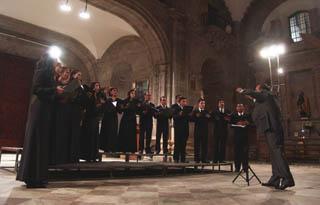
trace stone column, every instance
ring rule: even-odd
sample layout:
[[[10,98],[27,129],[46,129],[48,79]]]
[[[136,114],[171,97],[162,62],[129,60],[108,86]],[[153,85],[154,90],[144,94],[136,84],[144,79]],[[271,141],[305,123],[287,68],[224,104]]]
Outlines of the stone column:
[[[181,94],[183,95],[187,93],[187,71],[185,67],[186,45],[186,39],[185,16],[174,9],[172,9],[170,14],[171,20],[171,35],[172,33],[171,40],[171,86],[172,84],[171,91],[172,95],[171,96],[171,103],[174,103],[174,99],[176,94]]]

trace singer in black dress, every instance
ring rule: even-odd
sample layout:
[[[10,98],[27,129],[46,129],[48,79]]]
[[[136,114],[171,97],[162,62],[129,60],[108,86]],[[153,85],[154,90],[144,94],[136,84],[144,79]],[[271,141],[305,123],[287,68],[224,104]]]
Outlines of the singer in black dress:
[[[121,99],[118,98],[118,92],[117,88],[109,88],[109,92],[108,93],[110,97],[106,99],[106,102],[104,106],[104,115],[102,121],[100,137],[100,148],[106,152],[115,152],[119,151],[118,132],[119,128],[118,123],[118,115],[120,111],[119,106],[121,103]]]
[[[82,131],[83,131],[81,139],[81,152],[80,156],[88,162],[93,162],[97,161],[98,157],[99,145],[99,123],[102,117],[103,111],[102,107],[104,102],[104,97],[100,90],[100,82],[93,82],[91,85],[91,92],[88,92],[88,96],[89,98],[88,103],[86,106],[86,110],[85,117],[83,123]]]
[[[56,61],[52,59],[46,54],[41,58],[37,64],[33,78],[32,93],[27,122],[26,127],[23,151],[21,162],[17,175],[17,180],[26,182],[27,188],[34,188],[45,187],[48,179],[48,172],[49,140],[52,136],[53,126],[54,121],[53,117],[54,101],[56,93],[63,93],[63,88],[57,86],[55,74],[57,73]]]
[[[139,113],[141,106],[141,102],[137,99],[135,97],[135,90],[133,89],[128,92],[128,97],[121,104],[121,110],[123,111],[123,115],[120,123],[119,138],[119,150],[123,152],[136,152],[137,150],[137,122],[136,117],[137,113]]]

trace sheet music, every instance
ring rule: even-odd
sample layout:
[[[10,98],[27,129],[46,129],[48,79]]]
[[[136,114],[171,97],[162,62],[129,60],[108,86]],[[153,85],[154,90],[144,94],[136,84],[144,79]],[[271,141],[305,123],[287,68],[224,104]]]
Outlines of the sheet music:
[[[247,125],[243,125],[231,124],[232,127],[236,127],[245,128],[246,126]]]

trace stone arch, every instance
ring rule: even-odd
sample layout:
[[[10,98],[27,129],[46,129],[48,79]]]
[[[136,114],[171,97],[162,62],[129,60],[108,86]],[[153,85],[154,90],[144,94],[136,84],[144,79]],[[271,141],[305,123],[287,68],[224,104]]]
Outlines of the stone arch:
[[[11,50],[9,50],[10,53],[24,56],[30,58],[37,59],[45,52],[47,47],[43,45],[50,45],[55,44],[62,48],[64,51],[69,53],[82,64],[78,66],[82,66],[85,68],[80,68],[85,75],[88,76],[87,81],[94,80],[96,77],[94,71],[96,67],[96,62],[95,58],[88,49],[79,42],[73,38],[60,33],[55,32],[41,27],[36,26],[32,24],[8,17],[6,16],[0,15],[0,24],[1,32],[8,35],[7,42],[12,43]],[[28,49],[29,53],[20,51],[18,46],[19,44],[24,45]],[[27,40],[24,42],[20,40],[20,39]],[[32,44],[29,42],[34,42]]]
[[[254,41],[258,38],[261,33],[261,30],[265,20],[272,11],[281,4],[287,1],[288,0],[255,0],[250,3],[250,5],[247,9],[245,14],[241,22],[242,26],[241,27],[241,37],[243,41],[243,43],[248,44]]]
[[[148,82],[149,91],[154,93],[153,98],[155,101],[158,97],[158,92],[153,92],[158,86],[157,82],[157,71],[153,65],[149,51],[144,43],[140,37],[131,35],[120,38],[109,47],[102,57],[99,62],[98,80],[104,85],[111,86],[118,86],[118,82],[116,84],[114,75],[118,72],[117,69],[122,66],[127,65],[131,67],[132,71],[126,74],[126,79],[127,83],[132,85],[135,82]],[[120,86],[118,88],[120,93],[126,92],[128,89],[122,90],[126,87]]]
[[[163,29],[155,18],[139,3],[135,1],[119,0],[110,0],[106,1],[94,0],[89,0],[88,3],[103,10],[105,10],[118,16],[123,19],[131,25],[137,32],[148,49],[151,55],[151,59],[154,67],[155,66],[167,64],[169,57],[169,45],[167,37]]]

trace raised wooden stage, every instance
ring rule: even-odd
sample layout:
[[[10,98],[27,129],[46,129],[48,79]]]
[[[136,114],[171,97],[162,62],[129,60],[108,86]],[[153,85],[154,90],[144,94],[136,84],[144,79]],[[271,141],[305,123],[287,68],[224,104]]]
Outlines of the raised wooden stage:
[[[96,162],[82,162],[71,164],[63,164],[51,166],[49,167],[49,171],[57,172],[62,171],[96,171],[108,173],[111,178],[118,172],[127,172],[125,173],[140,171],[154,171],[153,173],[159,172],[163,176],[167,176],[171,171],[174,172],[180,171],[180,173],[187,173],[187,170],[199,173],[200,172],[233,172],[233,162],[217,163],[195,163],[197,162],[179,163],[171,162],[172,155],[157,155],[135,154],[123,154],[120,158],[115,161],[111,159],[106,158],[102,161]],[[145,161],[141,160],[144,157],[150,157],[149,161]],[[150,161],[151,160],[156,159],[157,157],[163,161]],[[118,161],[122,159],[125,160]]]

